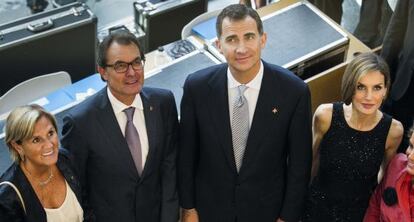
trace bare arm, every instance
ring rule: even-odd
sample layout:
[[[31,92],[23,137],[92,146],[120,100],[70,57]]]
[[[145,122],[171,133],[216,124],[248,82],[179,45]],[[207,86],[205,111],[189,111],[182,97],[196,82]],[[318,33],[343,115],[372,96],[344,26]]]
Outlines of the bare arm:
[[[332,104],[323,104],[319,106],[315,112],[313,119],[312,129],[313,137],[313,142],[312,146],[313,152],[312,168],[311,175],[311,181],[316,175],[318,171],[319,167],[319,147],[323,137],[328,130],[330,126],[332,118],[333,106]]]
[[[387,166],[390,160],[394,157],[403,137],[403,128],[402,124],[398,121],[394,119],[393,119],[387,136],[385,148],[385,153],[384,157],[378,176],[378,181],[381,181],[383,174],[383,173]]]

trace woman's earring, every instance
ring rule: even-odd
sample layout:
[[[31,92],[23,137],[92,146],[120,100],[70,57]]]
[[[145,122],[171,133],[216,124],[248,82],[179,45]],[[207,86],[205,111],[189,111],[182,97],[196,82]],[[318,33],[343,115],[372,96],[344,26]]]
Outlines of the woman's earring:
[[[25,162],[25,157],[23,153],[21,154],[20,155],[21,161],[24,162]]]

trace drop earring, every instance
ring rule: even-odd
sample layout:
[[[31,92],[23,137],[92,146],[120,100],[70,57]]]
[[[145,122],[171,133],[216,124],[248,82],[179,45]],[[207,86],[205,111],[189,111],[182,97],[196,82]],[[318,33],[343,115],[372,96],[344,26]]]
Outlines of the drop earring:
[[[21,161],[24,162],[25,162],[25,157],[23,153],[21,154],[20,155]]]

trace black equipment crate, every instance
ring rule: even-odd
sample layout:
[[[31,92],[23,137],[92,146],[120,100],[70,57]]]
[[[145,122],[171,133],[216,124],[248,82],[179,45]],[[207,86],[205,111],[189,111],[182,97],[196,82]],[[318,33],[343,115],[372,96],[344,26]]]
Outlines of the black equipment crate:
[[[262,51],[262,57],[265,61],[282,66],[292,71],[304,80],[325,70],[345,61],[349,43],[349,39],[346,33],[339,28],[331,21],[311,4],[306,2],[299,2],[268,15],[262,18],[263,22],[264,30],[267,34],[267,42],[265,47]],[[209,50],[222,61],[225,62],[224,58],[219,52],[213,43],[210,43]]]
[[[138,0],[133,3],[135,21],[142,29],[145,33],[145,47],[144,52],[152,51],[165,44],[181,39],[181,29],[194,18],[207,11],[207,0]]]
[[[132,15],[127,17],[110,23],[103,27],[102,28],[98,27],[98,32],[97,34],[99,42],[102,42],[104,38],[112,32],[120,30],[125,30],[130,32],[136,36],[140,45],[140,49],[142,50],[146,48],[145,43],[145,34],[141,28],[135,23],[134,18]]]
[[[97,19],[85,4],[78,3],[74,3],[59,8],[30,16],[4,24],[0,25],[0,68],[1,66],[0,96],[19,83],[37,76],[58,71],[67,71],[71,76],[73,82],[95,73],[95,52],[97,41]]]

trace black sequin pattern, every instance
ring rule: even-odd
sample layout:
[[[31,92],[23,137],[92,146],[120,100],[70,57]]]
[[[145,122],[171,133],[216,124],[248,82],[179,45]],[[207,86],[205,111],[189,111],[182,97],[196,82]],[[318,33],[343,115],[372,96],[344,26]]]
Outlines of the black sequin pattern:
[[[359,131],[350,127],[344,118],[343,103],[334,103],[332,120],[330,128],[322,140],[320,146],[320,164],[318,172],[311,185],[304,217],[304,221],[332,222],[331,221],[343,222],[347,221],[354,222],[362,221],[371,194],[377,183],[377,175],[384,155],[386,138],[391,124],[392,118],[385,114],[376,126],[371,131]]]

